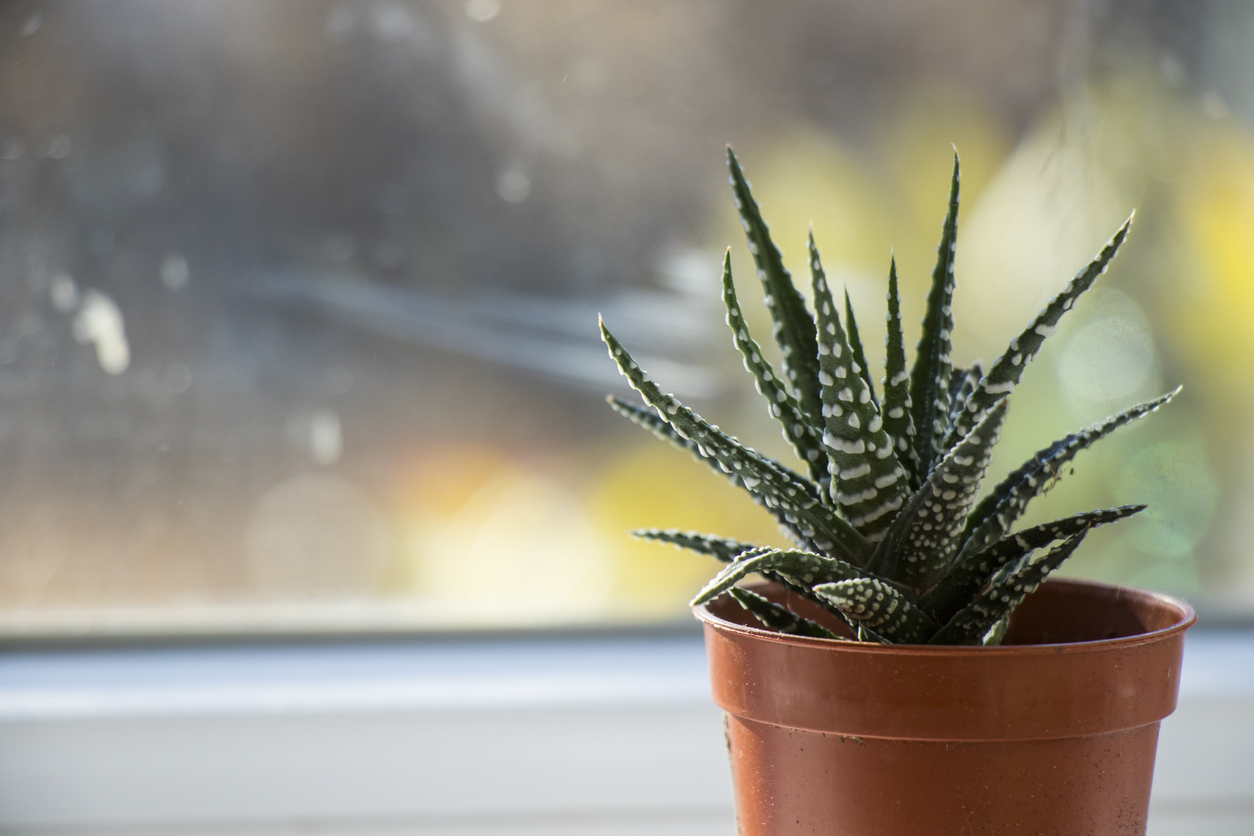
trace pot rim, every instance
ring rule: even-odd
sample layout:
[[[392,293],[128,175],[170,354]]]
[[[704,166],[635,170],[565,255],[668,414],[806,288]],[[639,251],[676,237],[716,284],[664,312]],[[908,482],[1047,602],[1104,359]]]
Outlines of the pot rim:
[[[986,646],[974,645],[881,644],[841,638],[835,639],[788,635],[763,628],[739,624],[714,615],[705,604],[692,607],[693,614],[700,621],[718,630],[781,643],[812,647],[830,647],[853,653],[951,657],[982,655],[1051,655],[1106,651],[1119,647],[1132,647],[1161,641],[1175,634],[1184,632],[1197,622],[1196,612],[1187,602],[1164,593],[1136,587],[1070,578],[1049,578],[1043,584],[1114,591],[1118,594],[1155,602],[1176,608],[1182,612],[1181,618],[1167,627],[1118,638],[1071,642]]]

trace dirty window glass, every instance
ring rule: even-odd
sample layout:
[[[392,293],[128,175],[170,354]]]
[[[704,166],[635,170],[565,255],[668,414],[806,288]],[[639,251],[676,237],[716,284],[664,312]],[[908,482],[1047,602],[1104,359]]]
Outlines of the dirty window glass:
[[[765,543],[781,542],[771,519],[706,470],[609,411],[604,394],[628,395],[597,337],[600,314],[659,381],[723,427],[776,457],[791,457],[732,348],[718,300],[721,254],[728,245],[745,303],[761,298],[726,186],[722,147],[734,144],[790,267],[804,276],[804,234],[811,223],[830,276],[849,290],[877,367],[889,254],[896,255],[909,322],[917,323],[943,214],[952,143],[963,159],[955,361],[989,360],[1135,208],[1134,233],[1118,262],[1052,339],[1017,393],[994,477],[1072,429],[1183,383],[1177,403],[1077,459],[1027,521],[1099,506],[1147,501],[1144,516],[1092,535],[1070,573],[1155,587],[1240,611],[1254,607],[1251,542],[1254,319],[1254,14],[1237,3],[875,2],[356,2],[119,0],[115,2],[9,3],[0,8],[0,633],[410,629],[679,619],[713,563],[626,535],[637,526],[684,527]],[[752,312],[749,323],[765,338],[770,321]]]

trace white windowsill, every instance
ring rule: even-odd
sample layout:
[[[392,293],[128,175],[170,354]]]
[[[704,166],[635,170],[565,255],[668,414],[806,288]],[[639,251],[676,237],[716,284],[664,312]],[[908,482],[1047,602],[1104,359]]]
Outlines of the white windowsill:
[[[0,655],[0,834],[276,834],[421,833],[496,836],[503,834],[727,834],[731,828],[730,784],[722,742],[720,715],[711,703],[700,636],[409,642],[17,652]],[[1254,829],[1254,632],[1193,632],[1188,639],[1179,710],[1162,725],[1150,836],[1236,836]]]

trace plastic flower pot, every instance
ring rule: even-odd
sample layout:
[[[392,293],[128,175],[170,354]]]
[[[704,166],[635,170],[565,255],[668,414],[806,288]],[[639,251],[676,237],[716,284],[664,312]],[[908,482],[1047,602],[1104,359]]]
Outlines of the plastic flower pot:
[[[726,595],[694,611],[704,625],[714,700],[724,711],[740,836],[831,834],[835,836],[1119,836],[1145,833],[1159,723],[1176,706],[1184,633],[1197,617],[1184,602],[1148,591],[1070,580],[1049,580],[1015,611],[1003,644],[995,647],[884,645],[783,635],[753,626],[752,616]],[[773,584],[759,584],[754,590],[836,630],[839,625],[821,609]]]

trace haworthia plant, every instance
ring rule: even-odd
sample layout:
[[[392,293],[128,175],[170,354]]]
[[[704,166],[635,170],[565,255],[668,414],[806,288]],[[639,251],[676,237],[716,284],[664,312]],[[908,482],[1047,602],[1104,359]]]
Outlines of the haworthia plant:
[[[955,154],[949,197],[915,360],[908,368],[895,261],[889,263],[885,373],[877,394],[847,291],[839,306],[811,234],[806,244],[814,314],[783,264],[738,161],[728,149],[730,181],[784,362],[778,374],[750,334],[736,294],[729,256],[723,260],[722,296],[734,344],[801,464],[805,475],[767,458],[719,430],[652,381],[602,322],[602,334],[612,358],[648,407],[610,398],[614,410],[708,464],[765,507],[799,548],[780,550],[706,534],[656,529],[636,531],[637,536],[713,556],[726,565],[693,601],[697,605],[727,594],[766,628],[792,635],[831,639],[841,630],[861,641],[921,644],[997,644],[1014,608],[1078,547],[1090,529],[1137,514],[1143,504],[1087,512],[1015,532],[1012,527],[1030,502],[1061,476],[1063,465],[1097,440],[1168,402],[1174,391],[1048,445],[975,502],[1015,386],[1061,318],[1106,269],[1126,237],[1131,217],[988,369],[955,367],[950,356],[959,198],[959,163]],[[764,576],[826,610],[831,623],[822,625],[737,584],[750,575]]]

